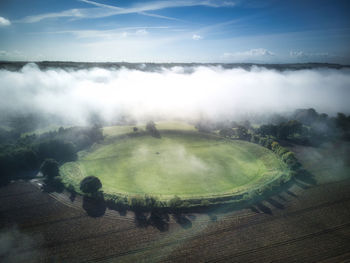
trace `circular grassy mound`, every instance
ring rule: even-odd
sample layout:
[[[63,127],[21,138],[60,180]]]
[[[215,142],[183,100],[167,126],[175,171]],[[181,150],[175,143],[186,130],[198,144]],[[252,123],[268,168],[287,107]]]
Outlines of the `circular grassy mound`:
[[[217,137],[204,135],[194,132],[175,132],[162,134],[162,138],[155,138],[148,135],[126,137],[110,140],[108,144],[97,145],[88,151],[81,153],[77,162],[63,164],[61,170],[64,185],[72,184],[78,191],[80,181],[86,176],[94,175],[100,179],[103,185],[102,189],[105,193],[118,195],[135,196],[145,195],[156,196],[161,200],[169,200],[176,195],[182,199],[214,198],[241,194],[252,189],[256,189],[273,181],[283,174],[288,173],[288,169],[282,161],[271,151],[258,145],[244,141],[236,140],[225,140]]]

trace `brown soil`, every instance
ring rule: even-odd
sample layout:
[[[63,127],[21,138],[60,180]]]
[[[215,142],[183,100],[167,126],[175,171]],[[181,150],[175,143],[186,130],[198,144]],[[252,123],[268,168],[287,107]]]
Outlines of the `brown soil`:
[[[299,262],[350,262],[350,179],[345,179],[321,184],[314,184],[300,180],[288,189],[270,198],[245,209],[228,212],[216,211],[209,214],[186,214],[179,216],[169,215],[168,221],[166,215],[161,222],[152,222],[148,215],[135,215],[130,212],[121,215],[117,212],[107,209],[101,215],[91,216],[82,208],[83,200],[78,196],[72,201],[67,194],[50,194],[42,192],[33,182],[18,181],[0,188],[0,252],[3,251],[4,242],[12,235],[16,242],[10,246],[5,254],[0,254],[0,261],[7,262],[157,262],[204,262]]]

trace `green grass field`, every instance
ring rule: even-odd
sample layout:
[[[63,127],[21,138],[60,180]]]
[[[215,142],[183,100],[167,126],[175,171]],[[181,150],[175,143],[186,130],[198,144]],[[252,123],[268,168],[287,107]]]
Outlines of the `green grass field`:
[[[119,194],[131,196],[138,195],[152,195],[157,196],[162,200],[167,200],[176,195],[184,199],[224,196],[240,193],[247,190],[272,181],[288,170],[285,165],[271,151],[258,145],[243,141],[229,141],[213,136],[203,135],[188,128],[183,132],[176,131],[173,125],[163,125],[165,131],[171,128],[174,132],[163,133],[161,139],[145,135],[133,137],[117,137],[113,140],[108,140],[108,144],[96,145],[88,151],[80,153],[78,162],[64,164],[61,168],[61,172],[65,185],[71,184],[78,189],[80,181],[86,176],[93,175],[99,177],[103,185],[103,192],[111,194]],[[122,134],[126,131],[130,132],[133,127],[109,127],[104,130],[106,136],[113,136]],[[162,125],[157,125],[161,131]]]

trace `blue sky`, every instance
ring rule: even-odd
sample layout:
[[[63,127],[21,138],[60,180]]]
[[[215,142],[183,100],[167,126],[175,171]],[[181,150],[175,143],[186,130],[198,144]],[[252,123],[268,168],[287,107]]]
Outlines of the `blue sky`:
[[[350,1],[344,0],[215,0],[134,1],[129,0],[0,0],[0,60],[23,60],[116,61],[143,62],[247,62],[270,63],[323,62],[350,64]]]

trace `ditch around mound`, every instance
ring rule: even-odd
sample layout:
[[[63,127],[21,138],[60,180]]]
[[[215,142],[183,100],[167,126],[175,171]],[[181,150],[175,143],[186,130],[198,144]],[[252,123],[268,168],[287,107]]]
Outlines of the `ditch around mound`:
[[[74,187],[75,191],[81,193],[79,188],[81,180],[85,177],[93,175],[101,180],[103,193],[109,195],[128,198],[137,197],[152,196],[166,202],[176,196],[184,200],[193,201],[204,200],[215,201],[245,198],[253,192],[260,192],[271,184],[288,176],[291,170],[271,151],[259,145],[239,140],[226,140],[219,137],[188,131],[169,131],[162,133],[161,138],[155,138],[149,135],[141,134],[137,136],[131,134],[118,137],[103,144],[96,145],[87,151],[81,152],[77,161],[64,164],[60,169],[62,180],[65,186]]]

